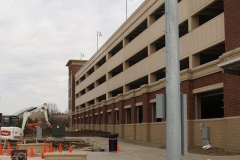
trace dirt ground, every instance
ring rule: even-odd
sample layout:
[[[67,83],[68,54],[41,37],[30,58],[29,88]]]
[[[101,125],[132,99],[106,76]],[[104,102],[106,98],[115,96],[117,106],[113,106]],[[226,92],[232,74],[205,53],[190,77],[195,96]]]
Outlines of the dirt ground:
[[[240,152],[232,152],[219,148],[217,148],[213,147],[207,150],[202,149],[202,146],[188,146],[188,152],[191,153],[207,155],[220,156],[227,156],[236,155],[240,155]],[[155,147],[163,149],[166,149],[166,146],[163,146],[159,144],[155,143],[146,142],[133,140],[128,139],[124,139],[118,138],[119,139],[122,141],[129,143],[133,143],[134,144],[146,146]]]
[[[232,152],[219,148],[217,148],[213,147],[207,150],[202,149],[202,146],[189,146],[188,148],[188,152],[191,153],[207,155],[222,156],[236,155],[240,155],[240,152]],[[95,131],[86,130],[82,131],[66,131],[66,136],[71,137],[95,137],[95,136],[108,138],[109,133],[100,131]],[[131,143],[139,145],[154,147],[160,148],[162,149],[166,149],[166,147],[156,143],[152,143],[148,142],[140,141],[135,140],[118,138],[120,140],[124,142]],[[47,129],[43,131],[43,136],[51,136],[51,129]],[[26,136],[32,136],[33,131],[31,129],[26,131]],[[63,145],[66,149],[69,145],[70,144],[66,142],[62,142],[64,143]],[[57,143],[56,145],[54,141],[53,144],[56,148],[58,144]]]

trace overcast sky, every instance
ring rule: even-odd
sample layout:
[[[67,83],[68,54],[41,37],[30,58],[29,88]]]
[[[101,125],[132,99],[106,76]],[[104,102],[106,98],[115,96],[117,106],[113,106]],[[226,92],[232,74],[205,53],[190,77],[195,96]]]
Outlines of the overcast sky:
[[[126,0],[0,0],[0,111],[5,115],[13,114],[22,109],[34,106],[38,106],[44,103],[55,103],[63,113],[68,107],[67,91],[68,75],[68,68],[65,66],[69,59],[80,59],[80,53],[84,53],[83,60],[87,60],[96,52],[97,44],[97,31],[100,31],[102,35],[99,39],[99,48],[120,26],[126,19]],[[128,0],[127,5],[128,17],[142,4],[144,0]]]

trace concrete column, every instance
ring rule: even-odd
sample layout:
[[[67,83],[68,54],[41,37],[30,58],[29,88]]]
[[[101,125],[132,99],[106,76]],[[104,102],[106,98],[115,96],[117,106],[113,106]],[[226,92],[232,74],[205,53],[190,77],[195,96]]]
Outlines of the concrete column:
[[[192,31],[193,30],[199,26],[199,16],[197,15],[195,16],[191,16],[193,17],[188,18],[188,32]]]
[[[112,74],[111,73],[107,73],[106,76],[106,80],[110,80],[108,79],[112,78]]]
[[[149,84],[154,83],[152,82],[156,82],[156,74],[154,73],[150,73],[152,74],[148,74],[148,80]]]
[[[97,98],[95,99],[94,100],[94,104],[98,103],[99,101],[99,99]]]
[[[123,89],[123,93],[126,93],[130,90],[129,85],[124,85]]]
[[[190,69],[196,67],[200,65],[200,55],[198,54],[194,54],[196,55],[190,55],[189,60],[189,64],[190,62],[189,67]]]
[[[112,93],[108,92],[106,95],[106,99],[110,99],[112,97]]]
[[[94,71],[98,70],[96,69],[100,67],[96,64],[95,66],[94,64]]]
[[[94,83],[94,87],[97,87],[99,84],[96,80]]]
[[[123,64],[123,70],[127,70],[125,69],[129,68],[129,62],[127,61],[126,60]]]
[[[156,52],[156,48],[155,43],[148,45],[148,55],[150,55]]]
[[[153,15],[149,15],[147,19],[148,27],[155,22],[155,16]]]
[[[106,56],[106,61],[108,61],[111,57],[109,53],[107,53]]]
[[[129,42],[129,38],[126,38],[126,36],[123,40],[123,47],[125,47]]]

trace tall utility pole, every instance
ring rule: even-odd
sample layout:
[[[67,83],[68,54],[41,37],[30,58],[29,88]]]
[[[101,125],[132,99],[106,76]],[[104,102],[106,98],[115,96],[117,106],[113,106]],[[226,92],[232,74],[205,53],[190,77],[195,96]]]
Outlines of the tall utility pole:
[[[126,0],[126,21],[128,16],[127,15],[128,11],[127,13],[128,7],[128,0]]]
[[[178,17],[178,0],[165,0],[165,16],[166,44],[166,79],[167,111],[167,121],[166,119],[167,127],[166,135],[167,137],[167,160],[181,160],[181,114],[180,105],[181,107],[180,98],[180,78],[179,55],[179,46],[178,42],[179,40]]]
[[[129,0],[126,0],[126,21],[127,19],[127,1]]]

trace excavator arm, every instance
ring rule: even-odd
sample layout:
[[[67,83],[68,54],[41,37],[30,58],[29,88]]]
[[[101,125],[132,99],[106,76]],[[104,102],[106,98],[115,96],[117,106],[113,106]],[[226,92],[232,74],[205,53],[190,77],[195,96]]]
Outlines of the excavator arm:
[[[28,117],[37,112],[41,112],[43,113],[48,126],[51,126],[50,122],[49,124],[48,115],[48,106],[45,102],[43,105],[39,107],[35,107],[31,109],[24,112],[23,115],[22,130],[26,129],[25,128],[26,122],[28,118]]]

